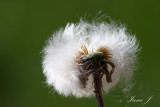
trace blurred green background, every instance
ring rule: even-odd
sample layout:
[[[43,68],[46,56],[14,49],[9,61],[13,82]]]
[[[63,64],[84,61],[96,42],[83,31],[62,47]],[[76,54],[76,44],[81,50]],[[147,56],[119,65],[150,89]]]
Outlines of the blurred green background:
[[[160,4],[159,0],[62,0],[0,0],[0,84],[0,107],[71,107],[97,107],[96,100],[93,98],[89,98],[77,99],[73,97],[66,98],[57,94],[50,88],[45,83],[45,79],[42,73],[41,61],[42,61],[41,55],[42,57],[41,51],[45,45],[45,41],[52,35],[54,31],[59,29],[60,27],[64,27],[69,22],[78,22],[80,17],[84,17],[86,14],[93,18],[100,10],[104,14],[106,14],[116,21],[126,24],[129,32],[136,35],[139,41],[142,48],[141,53],[139,56],[140,60],[139,69],[135,72],[134,79],[135,85],[128,96],[127,98],[123,93],[116,88],[112,90],[108,94],[104,95],[104,101],[105,107],[160,107],[160,67],[159,63],[160,57],[160,29]],[[128,103],[127,101],[130,97],[136,95],[136,98],[141,98],[145,100],[149,97],[153,95],[153,97],[147,104],[143,105],[140,103]]]

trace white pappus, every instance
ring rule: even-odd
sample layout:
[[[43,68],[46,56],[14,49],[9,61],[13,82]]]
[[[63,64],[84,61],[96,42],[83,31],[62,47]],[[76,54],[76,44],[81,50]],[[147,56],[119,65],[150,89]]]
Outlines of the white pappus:
[[[97,22],[89,23],[81,20],[80,22],[75,24],[71,23],[66,26],[65,28],[60,30],[53,34],[53,36],[48,40],[48,44],[44,47],[43,54],[44,52],[43,61],[43,72],[46,78],[46,83],[47,81],[48,85],[53,86],[56,91],[60,94],[67,96],[73,95],[77,97],[89,97],[93,95],[94,95],[93,77],[91,74],[88,78],[85,89],[82,85],[79,79],[79,75],[80,73],[77,64],[75,61],[76,55],[79,50],[81,51],[81,46],[85,45],[89,52],[94,52],[99,48],[97,47],[103,46],[107,47],[111,55],[111,60],[113,64],[114,62],[115,67],[114,74],[113,72],[112,78],[112,82],[108,83],[107,83],[104,75],[102,78],[102,84],[104,92],[107,92],[112,88],[119,82],[124,79],[124,84],[128,84],[126,83],[132,78],[133,72],[134,71],[136,67],[135,66],[137,58],[136,53],[137,55],[138,49],[138,44],[135,36],[130,34],[126,32],[126,28],[123,26],[118,26],[114,24],[109,24],[105,22]]]

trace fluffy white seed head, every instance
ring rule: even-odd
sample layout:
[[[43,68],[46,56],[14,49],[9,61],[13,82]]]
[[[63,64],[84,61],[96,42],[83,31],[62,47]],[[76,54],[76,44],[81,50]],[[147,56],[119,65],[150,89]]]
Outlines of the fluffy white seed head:
[[[56,91],[61,94],[65,96],[73,95],[77,97],[88,97],[94,95],[93,77],[91,74],[89,77],[86,86],[86,88],[82,87],[82,84],[80,83],[79,76],[80,72],[75,62],[75,58],[78,51],[79,50],[80,50],[82,45],[86,46],[88,50],[93,50],[94,53],[100,46],[106,46],[109,51],[111,55],[111,60],[114,64],[115,66],[115,70],[112,76],[112,80],[111,84],[106,82],[106,78],[104,75],[102,78],[103,91],[107,92],[119,82],[123,80],[126,81],[123,83],[127,83],[132,77],[134,69],[135,71],[136,54],[138,50],[138,45],[136,41],[136,37],[126,32],[126,28],[124,26],[122,27],[117,27],[119,26],[113,24],[109,24],[105,22],[98,22],[90,23],[83,21],[78,22],[80,23],[74,24],[68,24],[65,28],[60,30],[53,34],[53,35],[49,40],[47,46],[43,49],[44,54],[43,63],[43,72],[46,77],[46,82],[47,80],[48,85],[53,86]]]

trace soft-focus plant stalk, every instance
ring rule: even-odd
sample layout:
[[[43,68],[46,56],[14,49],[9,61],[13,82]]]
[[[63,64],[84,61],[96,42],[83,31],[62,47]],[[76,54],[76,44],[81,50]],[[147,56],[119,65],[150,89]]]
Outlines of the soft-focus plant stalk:
[[[101,80],[100,73],[99,73],[95,75],[93,75],[94,81],[95,90],[95,94],[98,105],[98,107],[104,107],[102,95],[101,87],[101,83],[102,81]]]

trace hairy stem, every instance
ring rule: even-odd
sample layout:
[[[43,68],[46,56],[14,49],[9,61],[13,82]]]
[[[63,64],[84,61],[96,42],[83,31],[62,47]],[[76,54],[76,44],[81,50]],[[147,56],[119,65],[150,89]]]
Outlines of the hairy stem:
[[[102,80],[101,82],[101,77],[100,73],[96,74],[93,74],[94,82],[95,92],[94,90],[96,98],[98,105],[98,107],[104,107],[102,96],[102,90],[101,92],[102,82],[101,84]]]

